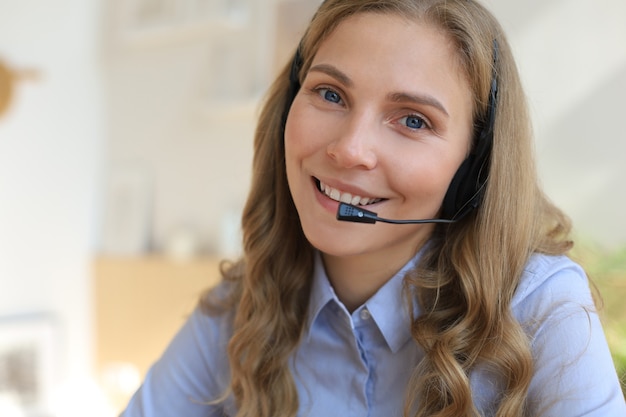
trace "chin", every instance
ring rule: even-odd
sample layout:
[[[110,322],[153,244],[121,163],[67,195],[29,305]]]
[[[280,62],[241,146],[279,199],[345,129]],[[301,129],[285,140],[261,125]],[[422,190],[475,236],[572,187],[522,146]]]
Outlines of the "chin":
[[[363,240],[359,239],[355,240],[352,234],[340,229],[346,228],[341,225],[332,226],[321,224],[316,224],[311,227],[302,224],[303,231],[305,236],[311,245],[318,250],[324,253],[336,256],[346,256],[360,251],[358,247],[362,246]]]

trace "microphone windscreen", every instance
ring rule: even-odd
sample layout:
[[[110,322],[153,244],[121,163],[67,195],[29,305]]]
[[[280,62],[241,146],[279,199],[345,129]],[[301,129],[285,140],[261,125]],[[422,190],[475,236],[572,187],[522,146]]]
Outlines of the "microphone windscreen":
[[[337,219],[347,221],[363,223],[368,223],[372,224],[376,222],[376,213],[351,205],[344,203],[340,203],[337,213]]]

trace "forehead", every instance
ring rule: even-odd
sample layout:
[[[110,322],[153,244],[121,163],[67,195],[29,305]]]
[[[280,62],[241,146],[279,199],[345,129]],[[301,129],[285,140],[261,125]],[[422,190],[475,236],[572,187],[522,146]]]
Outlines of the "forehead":
[[[396,13],[367,11],[358,13],[344,18],[320,41],[314,55],[313,60],[322,52],[337,49],[340,43],[348,43],[354,46],[366,44],[369,46],[368,52],[372,58],[372,64],[380,63],[378,56],[384,56],[385,50],[393,50],[397,48],[404,48],[406,57],[416,59],[422,57],[438,58],[445,62],[457,72],[463,73],[460,63],[460,58],[454,43],[449,35],[441,28],[421,18],[403,16]]]
[[[428,22],[417,19],[409,19],[392,13],[362,12],[344,19],[337,26],[320,44],[311,64],[329,64],[337,66],[340,70],[372,82],[384,83],[392,89],[402,89],[415,87],[425,90],[440,90],[438,94],[454,94],[471,95],[471,91],[466,77],[459,64],[459,60],[455,46],[449,36],[441,29]]]

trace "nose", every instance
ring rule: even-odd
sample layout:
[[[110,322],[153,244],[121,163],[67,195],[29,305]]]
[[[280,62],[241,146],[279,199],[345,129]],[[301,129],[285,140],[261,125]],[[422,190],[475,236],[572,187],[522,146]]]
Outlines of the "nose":
[[[372,117],[365,114],[360,115],[347,116],[344,122],[343,127],[338,130],[336,138],[327,145],[327,155],[339,165],[344,168],[353,168],[360,167],[366,169],[372,169],[376,167],[378,161],[375,149],[376,143],[375,138],[376,127]]]

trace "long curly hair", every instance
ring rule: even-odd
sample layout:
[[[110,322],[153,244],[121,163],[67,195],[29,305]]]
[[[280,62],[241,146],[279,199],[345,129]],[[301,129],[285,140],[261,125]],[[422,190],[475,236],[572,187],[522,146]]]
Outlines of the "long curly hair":
[[[404,415],[417,417],[480,416],[473,403],[469,375],[477,364],[488,366],[500,379],[501,392],[497,406],[497,417],[521,417],[527,415],[525,401],[533,370],[533,360],[527,336],[510,311],[511,301],[526,263],[532,253],[562,254],[570,249],[570,223],[566,216],[549,201],[539,187],[534,162],[531,127],[524,94],[511,50],[501,27],[490,12],[474,0],[326,0],[315,15],[300,44],[302,60],[299,77],[303,79],[320,44],[344,19],[358,13],[389,13],[437,27],[447,35],[455,47],[459,65],[472,88],[474,121],[478,124],[485,117],[492,75],[496,74],[499,87],[493,145],[487,185],[482,204],[462,220],[454,224],[437,226],[419,266],[405,277],[404,295],[410,312],[417,303],[422,313],[412,318],[411,332],[415,343],[423,349],[425,357],[415,368],[406,396]],[[288,186],[285,169],[284,122],[288,101],[290,64],[277,77],[265,100],[255,135],[252,184],[242,219],[244,256],[236,263],[222,269],[224,280],[232,283],[230,297],[220,307],[235,309],[234,332],[228,346],[231,375],[230,393],[234,396],[238,411],[237,417],[296,417],[299,405],[295,383],[288,362],[301,339],[308,304],[314,260],[314,250],[304,236]],[[201,304],[209,313],[218,310],[215,298],[206,296]],[[493,40],[499,44],[498,58],[494,65]]]

